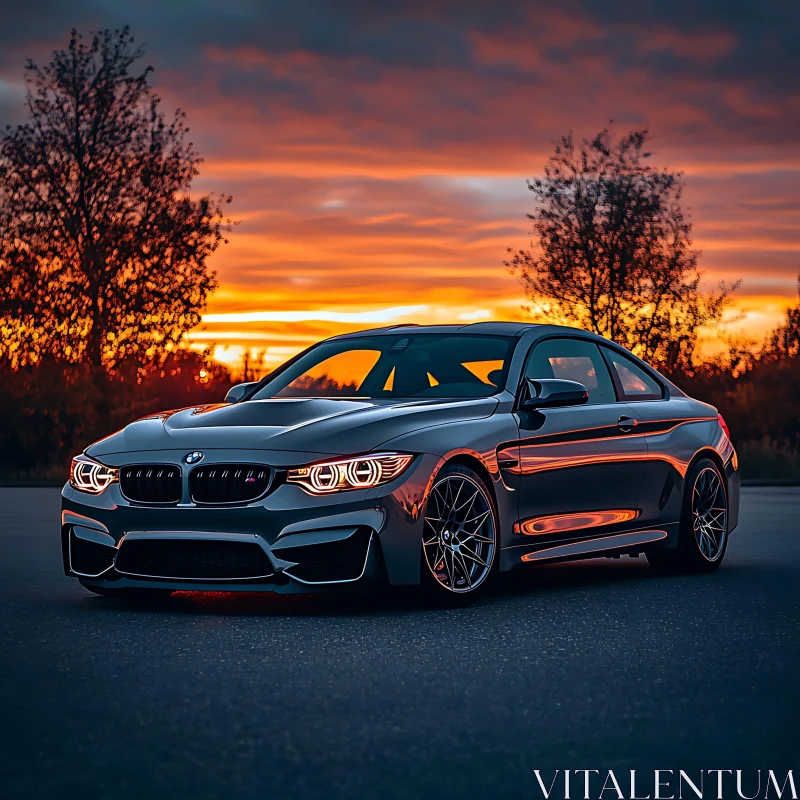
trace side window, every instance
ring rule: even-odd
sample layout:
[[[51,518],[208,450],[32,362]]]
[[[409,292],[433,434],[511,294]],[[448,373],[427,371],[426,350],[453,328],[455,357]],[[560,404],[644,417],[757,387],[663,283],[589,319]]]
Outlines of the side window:
[[[663,387],[632,360],[605,347],[604,350],[623,397],[627,401],[662,399],[663,395]]]
[[[581,383],[587,388],[589,395],[589,404],[614,403],[616,399],[614,388],[607,366],[597,346],[592,342],[576,339],[549,339],[536,345],[528,360],[525,371],[525,378],[540,379],[552,378],[575,381]]]

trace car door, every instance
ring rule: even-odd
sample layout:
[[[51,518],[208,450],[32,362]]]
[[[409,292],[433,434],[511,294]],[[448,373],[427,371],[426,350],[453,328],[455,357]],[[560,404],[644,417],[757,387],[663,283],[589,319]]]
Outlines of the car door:
[[[519,489],[517,534],[531,538],[524,541],[544,544],[602,535],[638,527],[640,493],[647,464],[647,451],[644,438],[635,434],[635,420],[626,404],[618,400],[608,366],[597,345],[591,339],[556,337],[540,341],[533,346],[523,372],[523,380],[553,378],[578,381],[586,386],[590,397],[586,405],[516,412],[520,432],[519,455]]]
[[[601,350],[609,366],[617,394],[624,402],[637,422],[637,431],[648,447],[648,468],[640,496],[641,524],[667,529],[679,521],[681,512],[681,490],[683,472],[704,439],[704,423],[713,422],[716,416],[712,413],[698,415],[698,404],[688,398],[678,396],[670,397],[664,384],[644,365],[614,348],[601,345]]]

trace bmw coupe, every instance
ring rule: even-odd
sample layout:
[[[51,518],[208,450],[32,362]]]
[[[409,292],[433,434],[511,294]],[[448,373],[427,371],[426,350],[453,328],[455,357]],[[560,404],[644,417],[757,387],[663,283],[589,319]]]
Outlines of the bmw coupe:
[[[643,554],[658,571],[713,572],[721,563],[738,517],[739,481],[737,457],[726,424],[715,408],[693,399],[630,352],[596,335],[560,326],[489,322],[458,326],[397,326],[333,337],[307,349],[258,382],[234,385],[223,403],[152,414],[93,444],[73,460],[63,494],[61,534],[64,570],[98,595],[186,590],[321,592],[422,584],[443,597],[476,594],[509,571],[563,560]]]

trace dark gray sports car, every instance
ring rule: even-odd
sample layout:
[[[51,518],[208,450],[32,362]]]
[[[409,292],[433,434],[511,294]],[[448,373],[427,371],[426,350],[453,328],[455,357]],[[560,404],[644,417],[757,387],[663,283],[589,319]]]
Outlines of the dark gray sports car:
[[[643,553],[657,570],[712,572],[720,564],[738,517],[739,481],[737,458],[724,421],[713,407],[694,400],[626,350],[592,334],[558,326],[491,322],[460,326],[397,326],[331,338],[306,350],[257,383],[235,385],[224,403],[151,415],[94,444],[74,460],[63,495],[61,536],[65,571],[93,592],[200,590],[302,592],[423,584],[444,596],[475,593],[507,570],[562,560]]]

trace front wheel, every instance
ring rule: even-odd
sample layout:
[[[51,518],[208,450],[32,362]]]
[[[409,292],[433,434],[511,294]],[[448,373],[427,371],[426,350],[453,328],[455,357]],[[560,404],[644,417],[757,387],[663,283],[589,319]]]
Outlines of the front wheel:
[[[666,551],[655,550],[647,553],[648,560],[653,567],[661,571],[676,572],[711,573],[720,566],[726,552],[728,540],[728,503],[727,490],[723,474],[715,462],[704,457],[693,465],[686,477],[678,544],[674,550]]]
[[[497,514],[491,492],[479,475],[468,467],[453,465],[443,469],[436,479],[427,501],[423,527],[422,550],[427,573],[423,566],[423,581],[441,599],[465,599],[473,597],[488,585],[497,569],[498,529]]]

